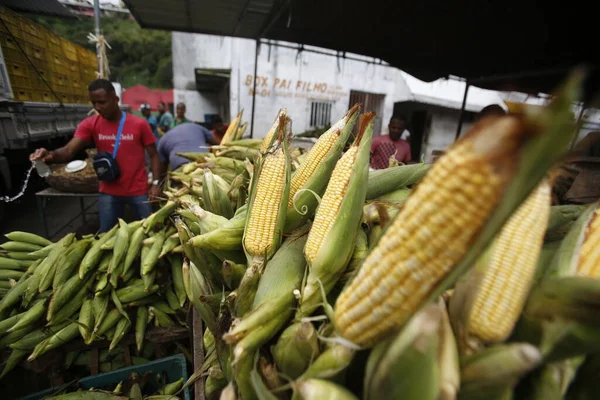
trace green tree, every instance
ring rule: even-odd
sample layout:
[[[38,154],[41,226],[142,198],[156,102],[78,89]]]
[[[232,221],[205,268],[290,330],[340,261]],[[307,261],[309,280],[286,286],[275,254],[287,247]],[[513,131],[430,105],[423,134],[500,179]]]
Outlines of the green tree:
[[[115,16],[102,18],[102,31],[111,48],[107,52],[111,74],[111,80],[118,82],[124,87],[130,87],[137,84],[141,84],[153,88],[167,89],[172,87],[172,67],[171,32],[143,29],[134,21],[122,16]],[[59,35],[90,50],[95,52],[95,45],[88,42],[87,35],[94,32],[94,23],[93,18],[83,17],[77,20],[69,20],[51,17],[36,17],[36,21],[52,30]]]

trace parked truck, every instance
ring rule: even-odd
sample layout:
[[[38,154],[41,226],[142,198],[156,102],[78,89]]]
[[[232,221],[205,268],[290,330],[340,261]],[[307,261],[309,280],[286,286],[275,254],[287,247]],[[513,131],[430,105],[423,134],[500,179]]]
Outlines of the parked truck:
[[[97,63],[95,54],[57,35],[53,32],[27,18],[0,5],[0,197],[13,194],[18,190],[25,170],[28,166],[28,154],[35,148],[42,146],[56,147],[66,142],[73,134],[77,126],[88,114],[91,108],[87,93],[87,84],[96,78]],[[0,221],[4,203],[0,200]]]

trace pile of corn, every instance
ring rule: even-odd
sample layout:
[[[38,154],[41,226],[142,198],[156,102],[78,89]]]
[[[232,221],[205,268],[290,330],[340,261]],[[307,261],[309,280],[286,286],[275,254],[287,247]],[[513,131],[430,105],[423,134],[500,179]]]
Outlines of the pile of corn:
[[[135,333],[135,342],[138,354],[132,360],[134,364],[148,363],[153,351],[153,344],[144,342],[146,332],[156,327],[169,328],[186,325],[187,299],[183,280],[181,255],[172,252],[179,242],[176,230],[167,217],[174,208],[167,205],[143,221],[127,223],[122,220],[110,231],[97,237],[90,236],[77,239],[75,234],[68,234],[56,243],[27,232],[13,232],[6,235],[9,241],[1,245],[3,251],[0,258],[0,274],[6,281],[7,288],[0,300],[0,349],[5,355],[1,378],[22,361],[30,362],[50,351],[76,341],[78,351],[67,352],[64,367],[89,365],[90,352],[82,350],[96,341],[106,340],[106,349],[100,352],[100,371],[105,372],[125,366],[120,342],[126,335]]]
[[[600,322],[597,311],[600,304],[600,216],[600,204],[585,206],[550,206],[554,167],[567,150],[575,132],[570,107],[577,94],[581,77],[576,74],[561,90],[553,103],[537,114],[482,119],[433,165],[418,164],[368,172],[374,113],[361,114],[358,104],[321,136],[307,154],[291,147],[291,119],[282,108],[264,140],[234,138],[212,148],[210,153],[181,153],[192,161],[170,174],[161,221],[171,220],[178,234],[154,234],[173,241],[168,252],[181,253],[181,272],[185,294],[206,325],[203,340],[205,363],[196,367],[195,376],[202,377],[207,399],[395,399],[586,398],[593,395],[600,362]]]

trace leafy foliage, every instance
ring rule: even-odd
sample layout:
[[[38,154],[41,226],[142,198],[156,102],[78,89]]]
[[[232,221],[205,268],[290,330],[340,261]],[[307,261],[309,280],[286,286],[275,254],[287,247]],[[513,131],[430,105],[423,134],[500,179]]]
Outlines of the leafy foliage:
[[[103,34],[112,49],[108,49],[108,55],[111,73],[111,80],[118,82],[124,87],[140,84],[153,88],[172,88],[172,65],[171,32],[146,29],[142,29],[135,21],[123,16],[103,17],[101,22]],[[95,52],[95,45],[88,42],[86,34],[94,32],[94,20],[90,17],[83,17],[78,20],[68,20],[51,17],[36,17],[35,21],[56,32],[59,35],[90,50]]]

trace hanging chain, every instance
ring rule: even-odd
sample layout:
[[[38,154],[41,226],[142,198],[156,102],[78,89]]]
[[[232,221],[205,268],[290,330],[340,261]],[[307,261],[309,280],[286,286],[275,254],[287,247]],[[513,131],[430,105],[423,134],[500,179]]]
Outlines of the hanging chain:
[[[22,187],[19,193],[16,195],[12,197],[6,196],[1,196],[0,199],[1,200],[8,203],[8,202],[12,202],[24,195],[25,192],[27,187],[30,176],[32,172],[35,167],[35,165],[32,161],[32,164],[28,170]]]

